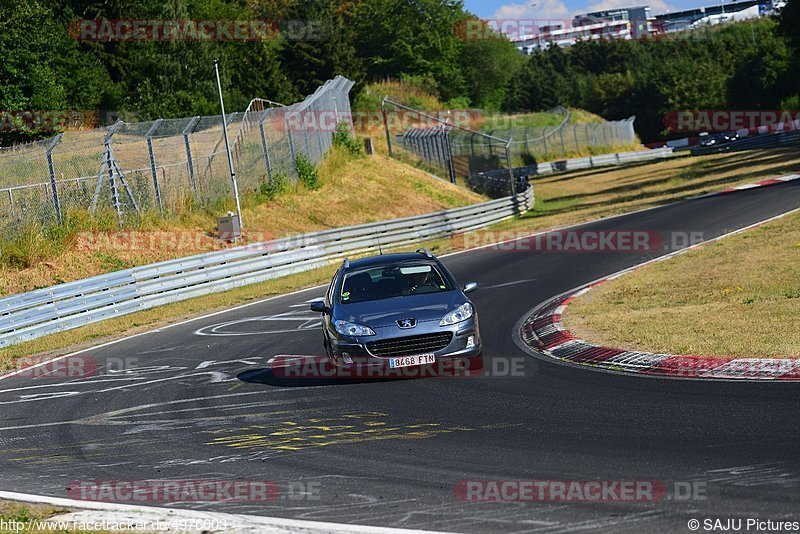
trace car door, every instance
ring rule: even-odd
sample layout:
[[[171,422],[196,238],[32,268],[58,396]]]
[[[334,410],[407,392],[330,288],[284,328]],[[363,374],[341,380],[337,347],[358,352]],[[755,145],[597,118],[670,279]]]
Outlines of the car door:
[[[332,317],[331,317],[335,303],[335,294],[339,271],[337,270],[332,279],[324,298],[325,305],[329,311],[322,314],[322,326],[324,338],[324,343],[326,351],[330,355],[329,349],[330,345],[330,328],[332,328]]]

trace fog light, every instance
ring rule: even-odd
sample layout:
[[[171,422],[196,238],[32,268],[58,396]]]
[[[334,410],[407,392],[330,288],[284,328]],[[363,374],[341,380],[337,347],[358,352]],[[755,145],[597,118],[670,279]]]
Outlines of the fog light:
[[[471,348],[475,346],[474,336],[470,335],[472,336],[468,336],[466,344],[466,348]]]
[[[345,363],[348,364],[352,364],[353,362],[349,354],[350,353],[344,352],[342,353],[342,357]]]

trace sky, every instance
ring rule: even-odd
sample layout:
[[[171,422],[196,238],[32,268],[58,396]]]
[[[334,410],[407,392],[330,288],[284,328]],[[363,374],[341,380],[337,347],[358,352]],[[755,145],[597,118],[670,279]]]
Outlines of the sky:
[[[720,0],[589,0],[464,0],[465,5],[468,10],[484,19],[570,19],[576,14],[596,11],[619,7],[626,7],[640,5],[649,5],[651,9],[651,14],[655,15],[668,11],[677,11],[711,5],[718,5]]]

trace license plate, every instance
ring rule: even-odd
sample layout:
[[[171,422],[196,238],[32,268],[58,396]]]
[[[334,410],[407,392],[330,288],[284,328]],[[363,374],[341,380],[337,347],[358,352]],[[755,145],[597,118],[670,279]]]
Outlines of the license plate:
[[[389,358],[389,368],[395,368],[430,364],[435,362],[435,358],[434,354],[422,354],[410,356]]]

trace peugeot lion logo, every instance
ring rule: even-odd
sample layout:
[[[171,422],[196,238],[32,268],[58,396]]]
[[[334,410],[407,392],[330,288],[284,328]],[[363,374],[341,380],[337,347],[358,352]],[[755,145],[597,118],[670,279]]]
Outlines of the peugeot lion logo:
[[[399,328],[403,329],[414,328],[416,325],[416,319],[412,318],[410,319],[404,319],[396,321],[399,327]]]

